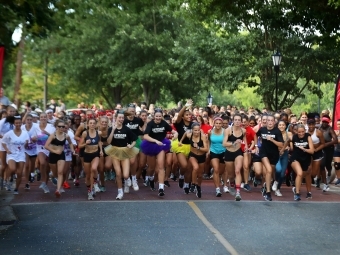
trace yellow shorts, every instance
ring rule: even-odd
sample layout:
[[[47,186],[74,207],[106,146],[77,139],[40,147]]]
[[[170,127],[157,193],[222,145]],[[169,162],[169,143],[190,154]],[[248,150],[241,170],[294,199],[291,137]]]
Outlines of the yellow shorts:
[[[190,152],[190,146],[191,148],[190,144],[183,144],[180,146],[178,146],[179,141],[178,140],[178,139],[175,140],[171,142],[171,147],[172,151],[176,153],[176,154],[181,153],[185,155],[187,158]]]

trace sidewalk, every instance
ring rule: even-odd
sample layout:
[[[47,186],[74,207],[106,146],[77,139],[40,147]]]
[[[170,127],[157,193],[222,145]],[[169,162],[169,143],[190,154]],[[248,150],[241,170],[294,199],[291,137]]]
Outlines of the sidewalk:
[[[1,232],[6,230],[10,228],[17,220],[17,219],[11,206],[11,201],[12,201],[14,197],[13,193],[10,193],[5,190],[1,190],[0,193],[0,234],[1,236]]]

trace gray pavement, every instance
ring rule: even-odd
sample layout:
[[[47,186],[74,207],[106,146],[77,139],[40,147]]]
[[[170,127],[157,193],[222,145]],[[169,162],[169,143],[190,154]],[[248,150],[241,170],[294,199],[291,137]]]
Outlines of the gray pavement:
[[[1,254],[59,254],[179,254],[229,254],[225,248],[216,237],[202,222],[196,215],[192,208],[185,201],[147,202],[123,201],[125,202],[88,202],[66,203],[18,204],[12,206],[19,220],[13,227],[0,233],[0,248]],[[205,202],[194,202],[203,214],[233,247],[240,254],[340,254],[339,233],[340,222],[339,217],[340,203],[317,203],[249,202],[217,201]]]

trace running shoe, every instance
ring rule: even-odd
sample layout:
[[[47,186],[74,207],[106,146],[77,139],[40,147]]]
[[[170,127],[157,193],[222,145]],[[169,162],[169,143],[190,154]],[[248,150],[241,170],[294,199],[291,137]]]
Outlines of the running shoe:
[[[123,193],[118,193],[117,197],[116,195],[116,200],[122,200],[123,198]]]
[[[75,179],[74,186],[78,187],[80,184],[79,185],[79,180],[77,179]]]
[[[307,199],[312,199],[312,193],[310,192],[308,192],[306,196]]]
[[[336,179],[338,180],[335,182],[336,187],[338,185],[340,185],[340,179]]]
[[[189,187],[185,187],[184,189],[184,193],[187,194],[189,194],[190,190],[189,191]]]
[[[88,200],[94,200],[94,198],[91,190],[88,190]]]
[[[25,190],[30,190],[30,184],[28,183],[26,184],[25,185]]]
[[[178,181],[179,188],[183,188],[184,184],[184,179],[180,178],[179,179],[179,183]]]
[[[61,187],[59,191],[61,192],[59,193],[65,193],[65,191],[63,187]]]
[[[261,193],[264,198],[266,194],[266,188],[264,185],[261,189]]]
[[[128,180],[124,180],[126,181],[126,185],[130,187],[132,186],[132,183],[131,178],[126,179]]]
[[[104,181],[109,181],[110,179],[110,172],[104,172]]]
[[[275,195],[279,197],[282,197],[282,194],[278,188],[275,192]]]
[[[137,181],[133,181],[132,184],[134,191],[138,191],[139,189],[139,187]]]
[[[191,192],[189,193],[195,193],[195,188],[196,188],[195,184],[192,184],[190,187],[189,191]]]
[[[272,201],[272,198],[270,193],[266,193],[264,197],[266,201]]]
[[[52,182],[56,187],[57,183],[57,179],[53,177],[51,179]]]
[[[294,200],[296,201],[300,201],[301,200],[300,195],[301,194],[294,194]]]
[[[210,179],[209,175],[207,174],[203,174],[203,179],[206,180]]]
[[[164,190],[165,189],[159,189],[158,197],[159,196],[164,196],[165,195]]]
[[[106,191],[106,187],[104,186],[100,186],[100,192],[105,192]]]
[[[196,188],[196,196],[199,198],[201,198],[201,188],[202,187],[198,186]]]
[[[221,197],[222,195],[221,191],[220,193],[220,188],[217,188],[216,191],[216,197]]]
[[[150,181],[152,180],[149,180],[149,184],[152,191],[156,191],[155,190],[154,180]]]
[[[175,176],[172,172],[170,178],[171,179],[174,181],[178,180],[177,179],[176,174]]]
[[[93,187],[95,191],[96,194],[98,192],[99,194],[100,190],[100,189],[97,182],[94,182]]]
[[[65,181],[63,184],[63,188],[66,189],[70,189],[71,188],[69,184],[67,184],[69,183]]]
[[[295,195],[296,193],[296,188],[294,186],[292,189],[293,194]]]
[[[272,190],[275,191],[277,190],[278,182],[276,181],[274,181],[272,186]]]
[[[129,185],[128,187],[125,183],[124,188],[124,193],[129,193]]]
[[[245,183],[244,185],[243,181],[240,186],[240,188],[244,188]]]
[[[324,184],[323,188],[323,192],[325,192],[329,191],[330,187],[329,189],[329,185],[325,184]]]
[[[242,198],[241,197],[240,192],[236,192],[235,199],[237,201],[241,201]]]
[[[258,185],[257,179],[254,179],[253,182],[253,186],[255,187],[259,186]]]
[[[13,194],[16,195],[18,195],[19,194],[18,189],[14,189],[14,190]]]
[[[11,191],[12,190],[12,186],[13,182],[9,181],[11,182],[7,182],[6,189],[7,191]]]
[[[60,198],[61,195],[59,190],[56,190],[55,193],[56,198]]]
[[[144,180],[143,184],[145,187],[149,186],[150,183],[149,180]]]
[[[166,187],[170,187],[170,184],[168,180],[166,180],[165,182],[164,180],[164,184]]]
[[[34,174],[33,177],[31,173],[29,177],[29,182],[32,183],[35,181]]]
[[[228,186],[223,186],[223,192],[225,193],[229,193],[229,189]]]
[[[111,171],[110,174],[110,180],[115,180],[116,176],[115,172],[113,171]]]
[[[247,183],[246,185],[245,183],[243,189],[247,191],[251,191],[251,188],[249,184]]]
[[[321,180],[320,178],[317,178],[316,183],[316,188],[320,188],[320,184]]]

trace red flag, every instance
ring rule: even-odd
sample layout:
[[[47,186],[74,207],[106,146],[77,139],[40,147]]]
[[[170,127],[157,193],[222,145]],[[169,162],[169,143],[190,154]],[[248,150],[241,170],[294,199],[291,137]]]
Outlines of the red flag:
[[[337,120],[339,120],[340,118],[340,73],[339,73],[336,84],[335,89],[334,101],[333,110],[332,126],[334,130],[337,130]]]
[[[2,80],[3,64],[4,60],[5,48],[2,46],[0,46],[0,90],[2,87]]]

